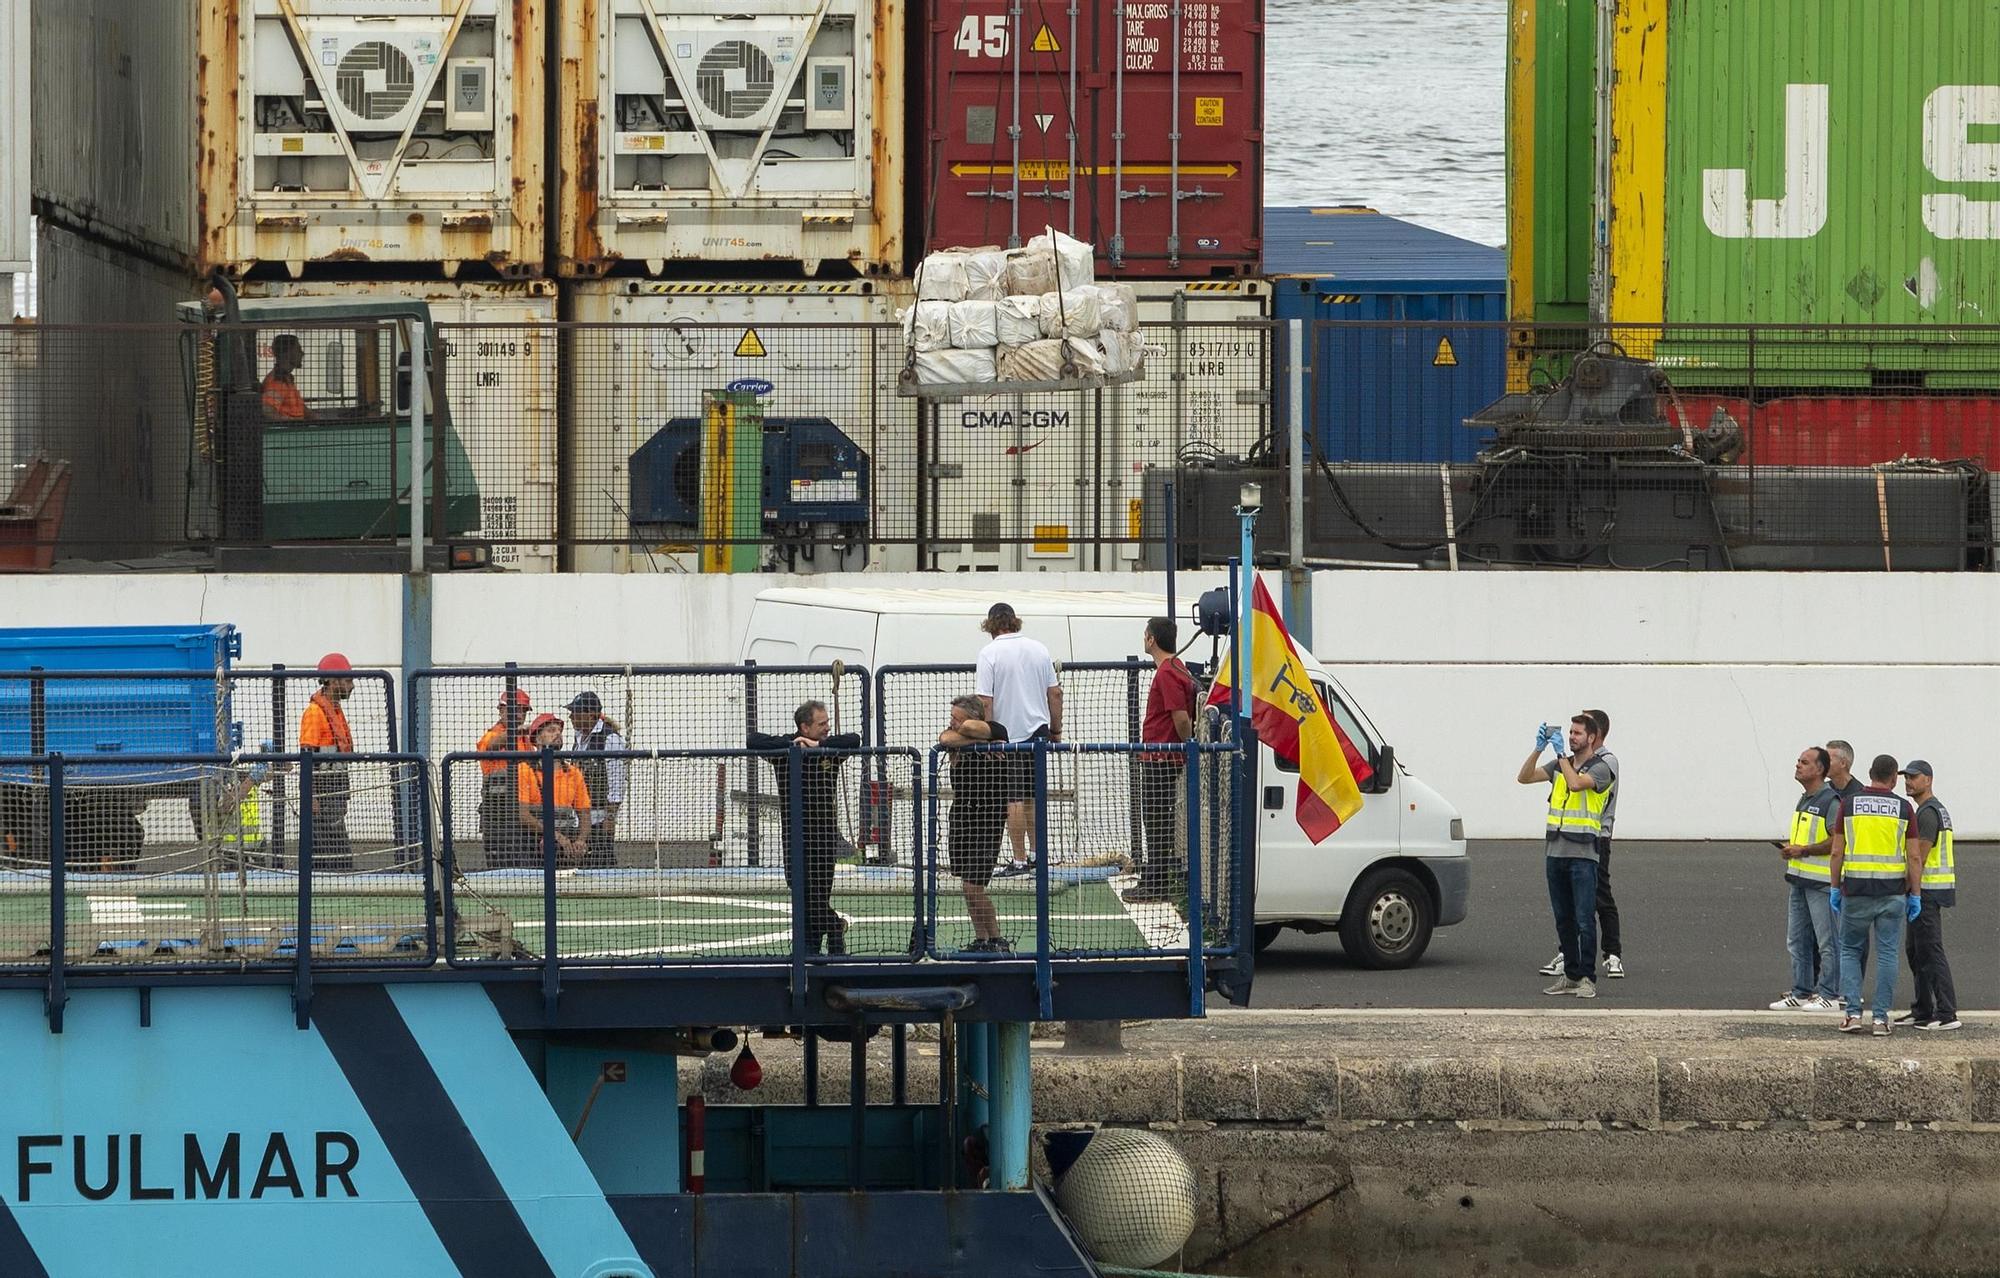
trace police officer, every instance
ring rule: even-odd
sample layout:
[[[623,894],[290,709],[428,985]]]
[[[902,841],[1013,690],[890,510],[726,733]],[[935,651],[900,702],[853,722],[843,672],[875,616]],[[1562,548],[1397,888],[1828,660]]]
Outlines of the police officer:
[[[1916,990],[1912,1009],[1895,1020],[1931,1031],[1960,1029],[1953,977],[1945,950],[1941,910],[1955,905],[1955,850],[1951,815],[1934,793],[1931,764],[1923,760],[1913,760],[1902,769],[1906,794],[1916,803],[1916,842],[1925,852],[1921,882],[1921,911],[1908,927],[1907,951]]]
[[[1917,917],[1921,907],[1920,884],[1924,859],[1918,847],[1912,804],[1892,790],[1899,769],[1893,755],[1876,755],[1869,770],[1869,785],[1840,805],[1831,824],[1831,909],[1841,916],[1840,978],[1845,1011],[1840,1028],[1843,1033],[1860,1033],[1862,971],[1872,934],[1875,946],[1876,981],[1871,1007],[1874,1036],[1888,1036],[1904,923]]]
[[[1792,965],[1792,984],[1786,995],[1769,1005],[1772,1011],[1832,1011],[1837,1007],[1838,967],[1836,920],[1830,906],[1832,840],[1828,827],[1841,799],[1828,780],[1830,753],[1825,747],[1810,746],[1802,750],[1795,765],[1795,779],[1804,790],[1793,812],[1787,839],[1779,845],[1789,895],[1787,945]]]
[[[1865,788],[1861,779],[1853,775],[1854,749],[1850,743],[1841,739],[1833,739],[1824,744],[1829,757],[1828,782],[1840,799],[1847,800]]]
[[[576,695],[567,705],[574,734],[570,749],[585,755],[579,762],[591,801],[591,822],[583,868],[612,868],[616,864],[614,852],[617,816],[625,796],[628,762],[622,758],[602,758],[603,753],[623,751],[628,747],[618,725],[603,716],[601,699],[596,692],[587,690]]]
[[[1596,719],[1586,711],[1571,717],[1567,732],[1567,752],[1562,730],[1545,724],[1539,729],[1534,752],[1524,761],[1516,780],[1530,786],[1545,779],[1550,783],[1545,834],[1545,872],[1564,965],[1563,974],[1543,994],[1595,998],[1597,943],[1595,912],[1598,845],[1605,809],[1617,782],[1613,768],[1597,754],[1601,741]],[[1554,747],[1556,759],[1545,766],[1539,762],[1543,748]]]

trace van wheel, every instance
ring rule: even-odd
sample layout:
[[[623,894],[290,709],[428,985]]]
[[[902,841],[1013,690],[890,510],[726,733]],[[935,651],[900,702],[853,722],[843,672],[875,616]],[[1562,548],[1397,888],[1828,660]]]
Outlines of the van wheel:
[[[1414,875],[1401,869],[1382,869],[1366,877],[1346,905],[1339,929],[1344,950],[1355,963],[1370,969],[1402,969],[1415,964],[1427,949],[1434,928],[1434,907],[1428,891]]]
[[[1261,953],[1268,949],[1279,937],[1285,927],[1281,923],[1255,925],[1254,936],[1255,949],[1257,953]]]

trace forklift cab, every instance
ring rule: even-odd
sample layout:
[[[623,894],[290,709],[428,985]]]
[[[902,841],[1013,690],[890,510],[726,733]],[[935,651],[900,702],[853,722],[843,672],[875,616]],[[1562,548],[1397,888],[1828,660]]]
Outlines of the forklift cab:
[[[437,342],[428,305],[411,299],[274,299],[241,301],[225,289],[221,307],[181,303],[183,365],[194,431],[194,457],[210,468],[223,540],[263,544],[398,538],[409,528],[411,350],[421,340],[433,371],[424,399],[427,454],[417,489],[428,503],[426,525],[433,536],[450,537],[479,530],[480,499],[469,458],[455,432],[435,361]]]

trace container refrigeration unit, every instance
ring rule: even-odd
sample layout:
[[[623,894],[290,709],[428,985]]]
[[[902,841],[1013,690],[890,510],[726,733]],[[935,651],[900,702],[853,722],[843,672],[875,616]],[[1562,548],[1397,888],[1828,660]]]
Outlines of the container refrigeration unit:
[[[1256,275],[1262,246],[1263,0],[1114,0],[1087,7],[1010,7],[1006,0],[927,0],[921,148],[925,162],[919,218],[926,252],[950,246],[1017,246],[1048,224],[1097,246],[1099,276],[1215,277]]]
[[[904,354],[895,312],[910,299],[901,281],[662,281],[623,279],[570,284],[578,327],[570,335],[570,441],[566,477],[575,568],[584,571],[696,571],[704,538],[745,538],[727,557],[731,570],[841,571],[913,567],[915,406],[897,395]],[[703,472],[704,444],[716,429],[733,430],[751,454],[745,488],[725,512],[717,510],[713,471]]]
[[[35,6],[35,188],[44,216],[179,269],[307,275],[330,265],[451,277],[468,264],[505,277],[539,275],[543,256],[544,0],[60,0]]]
[[[661,0],[562,0],[558,20],[563,53],[560,91],[559,274],[582,278],[639,270],[658,276],[670,262],[781,262],[806,275],[899,274],[905,269],[906,12],[902,0],[760,0],[752,6]]]

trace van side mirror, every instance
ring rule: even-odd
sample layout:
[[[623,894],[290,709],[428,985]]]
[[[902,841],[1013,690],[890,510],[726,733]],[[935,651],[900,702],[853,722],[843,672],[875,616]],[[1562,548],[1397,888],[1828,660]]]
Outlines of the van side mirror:
[[[1371,764],[1374,774],[1368,789],[1370,793],[1385,793],[1392,787],[1395,770],[1395,756],[1393,746],[1385,744],[1376,748]]]

